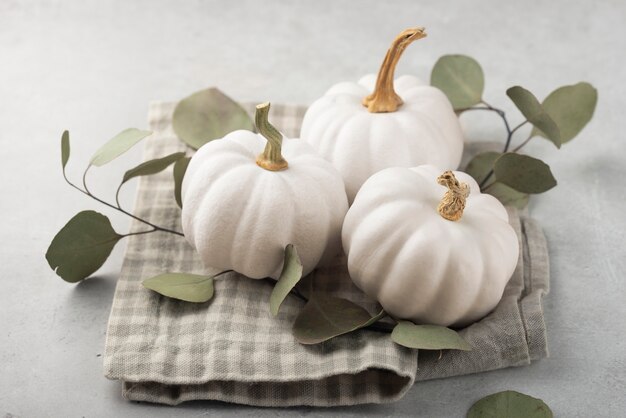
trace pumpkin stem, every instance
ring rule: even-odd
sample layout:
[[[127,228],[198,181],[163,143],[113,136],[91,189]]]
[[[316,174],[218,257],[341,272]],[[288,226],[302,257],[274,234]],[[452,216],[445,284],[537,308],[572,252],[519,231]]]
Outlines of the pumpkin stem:
[[[267,170],[274,171],[279,171],[287,168],[288,164],[281,154],[283,136],[268,120],[268,116],[271,104],[267,102],[256,106],[255,120],[255,124],[260,134],[267,139],[267,142],[264,151],[257,157],[256,162],[259,166]]]
[[[440,215],[444,218],[451,221],[457,221],[461,219],[466,204],[466,200],[470,193],[470,189],[468,184],[459,182],[452,171],[446,171],[437,178],[437,183],[448,188],[448,189],[442,198],[437,209]]]
[[[388,50],[378,73],[376,84],[374,91],[363,99],[362,104],[367,107],[369,112],[374,113],[394,112],[403,102],[399,95],[394,91],[394,74],[395,68],[405,48],[415,40],[426,37],[425,29],[421,27],[414,27],[402,31],[394,40],[391,46]]]

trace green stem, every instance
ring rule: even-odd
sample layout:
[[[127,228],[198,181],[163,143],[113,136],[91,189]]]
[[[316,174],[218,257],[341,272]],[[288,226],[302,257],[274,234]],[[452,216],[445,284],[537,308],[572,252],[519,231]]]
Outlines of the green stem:
[[[288,165],[287,161],[281,156],[283,135],[269,122],[268,117],[271,103],[267,102],[256,106],[255,120],[255,124],[260,134],[268,140],[264,150],[257,158],[256,163],[261,167],[270,171],[278,171],[286,169]]]
[[[512,152],[516,152],[526,145],[533,137],[532,135],[528,135],[530,136],[514,149],[513,148]]]
[[[185,236],[183,233],[156,225],[148,221],[138,217],[127,211],[118,206],[109,203],[97,197],[87,188],[86,177],[91,165],[89,165],[83,173],[82,180],[84,190],[73,183],[69,180],[64,169],[63,172],[63,176],[65,180],[69,185],[82,193],[103,204],[128,216],[153,228],[153,230],[141,232],[146,233],[158,231],[166,232],[181,236]],[[132,233],[129,235],[134,235],[137,233]]]

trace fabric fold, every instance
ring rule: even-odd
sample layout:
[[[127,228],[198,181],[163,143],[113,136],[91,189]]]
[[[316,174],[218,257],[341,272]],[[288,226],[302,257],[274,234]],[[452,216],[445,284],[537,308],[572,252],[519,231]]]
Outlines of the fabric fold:
[[[388,334],[364,329],[314,346],[305,346],[295,342],[290,328],[303,303],[299,299],[288,297],[276,318],[271,316],[268,303],[272,283],[240,277],[235,273],[228,273],[216,279],[214,299],[204,304],[186,303],[163,297],[142,287],[141,280],[166,272],[209,273],[184,238],[165,233],[130,236],[115,294],[108,326],[104,360],[105,377],[123,381],[123,395],[126,399],[174,405],[189,400],[217,400],[257,406],[332,406],[390,402],[401,398],[416,381],[451,376],[526,364],[547,355],[546,334],[541,299],[549,290],[547,246],[540,227],[525,215],[511,209],[511,222],[520,237],[521,253],[518,268],[507,286],[503,300],[491,314],[461,332],[474,348],[471,352],[446,351],[442,353],[419,352],[405,348],[392,342]],[[154,223],[180,230],[180,212],[173,198],[173,182],[170,169],[156,175],[140,178],[134,212]],[[175,137],[171,124],[174,103],[152,103],[150,110],[150,127],[155,133],[145,144],[145,160],[189,149]],[[337,257],[334,265],[313,272],[316,290],[348,298],[375,314],[377,306],[354,286],[348,276],[344,257]],[[270,120],[287,136],[296,137],[304,112],[303,106],[272,105]],[[134,222],[131,229],[141,230],[141,224]],[[245,105],[251,113],[255,106]]]

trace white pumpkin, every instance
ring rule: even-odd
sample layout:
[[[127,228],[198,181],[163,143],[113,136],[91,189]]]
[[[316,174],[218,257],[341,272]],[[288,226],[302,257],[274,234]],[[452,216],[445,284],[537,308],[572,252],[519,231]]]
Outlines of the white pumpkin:
[[[295,246],[303,266],[303,274],[310,272],[321,262],[329,261],[341,248],[341,227],[348,205],[341,175],[304,141],[285,138],[267,121],[269,103],[257,106],[257,128],[262,135],[242,130],[233,132],[221,139],[212,141],[201,147],[191,159],[182,184],[182,227],[186,238],[197,251],[206,266],[226,270],[233,270],[251,278],[278,277],[281,271],[285,247],[290,243]]]
[[[357,82],[344,82],[335,85],[309,107],[304,117],[301,132],[301,138],[312,144],[317,151],[331,162],[342,174],[350,203],[361,186],[372,174],[389,167],[409,167],[426,164],[454,169],[460,164],[463,150],[463,137],[457,116],[445,94],[437,88],[423,84],[414,76],[402,76],[394,81],[394,69],[403,51],[412,41],[426,36],[423,28],[412,28],[404,31],[396,38],[388,52],[378,74],[365,76]]]
[[[441,170],[431,166],[421,166],[416,168],[390,168],[373,175],[362,187],[345,218],[342,234],[344,251],[347,255],[349,273],[356,285],[371,297],[376,299],[389,314],[421,324],[430,324],[446,326],[464,326],[481,318],[491,311],[501,299],[505,286],[516,267],[519,255],[518,237],[509,223],[506,208],[491,195],[481,193],[478,184],[466,173],[448,171],[441,175]]]

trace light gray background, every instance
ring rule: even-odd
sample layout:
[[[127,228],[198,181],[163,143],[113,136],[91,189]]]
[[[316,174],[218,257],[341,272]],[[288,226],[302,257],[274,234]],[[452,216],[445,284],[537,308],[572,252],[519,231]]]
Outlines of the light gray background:
[[[107,1],[41,2],[0,0],[0,407],[0,413],[28,417],[192,416],[359,415],[417,415],[427,417],[461,417],[475,400],[493,392],[512,388],[544,399],[560,417],[617,417],[626,415],[625,211],[626,145],[622,134],[625,100],[626,3],[620,0],[599,2],[525,1],[514,7],[500,1],[445,2],[315,1]],[[594,120],[576,140],[559,150],[537,138],[527,150],[550,163],[560,186],[532,200],[531,211],[546,229],[551,256],[552,292],[545,302],[551,357],[527,367],[417,384],[404,399],[394,404],[325,410],[308,409],[266,410],[203,402],[172,408],[123,401],[120,384],[103,378],[101,358],[109,309],[125,245],[121,243],[95,278],[78,285],[66,284],[49,269],[43,255],[52,237],[75,212],[92,207],[109,215],[118,231],[126,231],[129,221],[81,195],[62,182],[59,159],[59,140],[62,129],[71,129],[73,154],[67,171],[77,179],[92,152],[107,139],[125,127],[145,128],[149,100],[175,100],[204,87],[216,85],[236,99],[308,104],[334,83],[376,71],[391,39],[399,30],[416,24],[426,26],[430,37],[409,47],[397,72],[415,74],[427,80],[433,63],[444,53],[466,53],[480,60],[487,76],[485,99],[507,109],[514,124],[520,118],[503,92],[512,84],[521,84],[542,98],[557,86],[588,80],[598,88],[600,98]],[[90,180],[95,191],[111,199],[124,169],[140,161],[139,148],[106,168],[93,170]],[[472,139],[502,139],[502,123],[495,115],[474,113],[462,117]],[[135,182],[125,189],[122,200],[131,208]]]

